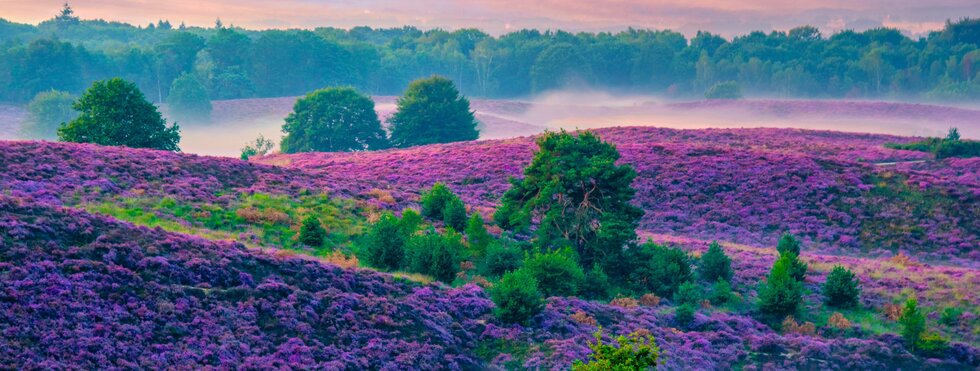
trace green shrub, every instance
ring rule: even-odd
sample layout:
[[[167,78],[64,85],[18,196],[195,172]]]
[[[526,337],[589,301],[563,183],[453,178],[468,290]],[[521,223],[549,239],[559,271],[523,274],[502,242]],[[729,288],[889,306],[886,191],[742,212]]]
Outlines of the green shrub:
[[[694,318],[696,311],[696,307],[691,304],[684,304],[677,307],[675,311],[675,319],[680,327],[684,327],[688,326]]]
[[[577,361],[572,365],[572,371],[611,371],[644,370],[655,368],[659,362],[660,350],[655,343],[655,339],[651,336],[643,338],[637,333],[632,333],[629,337],[621,335],[615,339],[618,346],[602,343],[602,328],[595,332],[595,343],[589,343],[589,347],[592,351],[587,362]]]
[[[399,225],[403,230],[406,237],[415,234],[420,228],[423,224],[424,221],[420,214],[414,209],[405,209],[402,213],[401,218],[399,221]]]
[[[538,290],[537,281],[526,271],[522,269],[505,274],[502,278],[491,290],[491,297],[496,306],[496,315],[502,321],[508,323],[526,323],[528,319],[542,312],[545,304],[542,295]]]
[[[482,257],[485,256],[487,248],[493,240],[493,236],[490,235],[485,227],[482,217],[478,212],[474,212],[467,222],[465,230],[466,237],[471,249],[475,252],[476,256]]]
[[[326,237],[326,232],[318,218],[313,215],[308,215],[302,222],[299,235],[299,242],[304,245],[315,248],[319,248],[322,247]]]
[[[926,357],[943,358],[949,348],[948,341],[939,334],[934,332],[929,332],[921,335],[916,344],[916,349],[918,353]]]
[[[736,82],[732,81],[728,81],[717,83],[710,87],[705,93],[705,98],[710,99],[742,99],[742,93],[740,85]]]
[[[73,109],[74,98],[69,93],[55,90],[51,90],[39,93],[31,100],[27,107],[28,113],[28,119],[24,124],[23,129],[23,134],[33,138],[44,139],[56,139],[59,126],[73,120],[78,116],[78,112]]]
[[[687,304],[694,305],[698,305],[702,299],[701,288],[693,282],[688,281],[681,284],[678,288],[677,292],[674,294],[673,299],[676,305],[682,305]]]
[[[909,346],[914,350],[917,345],[920,338],[925,331],[926,319],[924,314],[918,308],[917,301],[914,297],[907,300],[898,321],[902,325],[901,335]]]
[[[447,204],[458,197],[447,187],[446,183],[437,182],[430,188],[421,192],[420,201],[422,208],[422,216],[434,219],[443,219],[444,211]]]
[[[408,240],[406,246],[406,257],[409,270],[416,273],[426,274],[437,280],[448,283],[453,281],[457,272],[465,250],[460,233],[449,231],[443,235],[430,231],[426,234],[411,236]]]
[[[858,278],[849,270],[839,265],[834,267],[828,275],[823,288],[824,301],[828,306],[840,308],[852,308],[858,305],[860,292],[859,283]]]
[[[777,250],[781,256],[784,255],[788,255],[790,262],[790,272],[793,278],[801,283],[804,282],[808,268],[807,264],[803,263],[799,258],[801,251],[801,243],[792,235],[788,234],[784,234],[779,241],[777,245]]]
[[[662,246],[651,243],[647,243],[638,247],[630,249],[630,253],[626,261],[631,261],[636,264],[629,276],[629,281],[633,289],[637,294],[654,293],[661,297],[672,297],[681,283],[691,281],[693,277],[688,255],[681,249]]]
[[[370,228],[365,239],[364,257],[367,263],[373,267],[383,270],[397,270],[402,266],[405,253],[405,244],[409,234],[404,226],[391,212],[385,212]]]
[[[584,273],[582,269],[571,256],[570,248],[546,253],[537,253],[528,258],[521,269],[527,271],[538,283],[539,288],[546,297],[555,296],[569,296],[576,295],[584,279]]]
[[[732,289],[730,283],[724,280],[719,280],[713,284],[710,297],[709,298],[710,302],[714,305],[722,305],[730,301],[733,297],[732,293]]]
[[[595,264],[591,270],[585,273],[584,280],[579,290],[580,294],[585,298],[593,300],[603,300],[607,299],[611,296],[612,286],[608,276],[597,263]]]
[[[501,241],[494,241],[488,246],[487,251],[480,264],[480,271],[482,275],[491,278],[499,277],[508,272],[519,269],[523,265],[524,253],[519,249]]]
[[[724,252],[717,242],[712,242],[707,252],[701,256],[699,267],[699,275],[703,281],[714,282],[721,280],[730,281],[733,274],[731,266],[731,260]]]
[[[952,157],[963,158],[980,157],[980,141],[964,140],[958,140],[956,141],[944,141],[935,148],[935,155],[937,159],[952,158]]]
[[[949,326],[956,326],[959,322],[960,318],[964,312],[963,309],[955,307],[947,307],[942,311],[940,318],[940,323]]]
[[[267,154],[274,148],[274,142],[265,138],[263,135],[259,135],[259,137],[241,149],[241,153],[240,158],[243,160],[247,160],[253,156],[262,156]]]
[[[779,317],[794,314],[797,310],[802,301],[802,288],[800,283],[792,277],[791,272],[792,266],[791,253],[786,255],[781,255],[774,264],[765,282],[760,287],[758,291],[759,303],[759,310],[765,314]]]
[[[443,220],[446,226],[458,231],[462,231],[467,225],[467,217],[464,203],[459,197],[452,197],[445,205],[443,212]]]

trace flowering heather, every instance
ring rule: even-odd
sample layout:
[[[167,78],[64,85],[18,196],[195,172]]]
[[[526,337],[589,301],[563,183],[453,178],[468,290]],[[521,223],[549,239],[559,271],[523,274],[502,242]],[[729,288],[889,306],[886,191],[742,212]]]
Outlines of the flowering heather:
[[[638,173],[635,203],[647,212],[641,223],[641,230],[759,245],[772,245],[782,233],[789,231],[813,242],[807,246],[869,252],[905,249],[937,260],[957,256],[980,262],[980,252],[975,248],[980,242],[980,206],[978,202],[980,162],[954,159],[921,165],[907,162],[924,161],[929,154],[883,148],[882,143],[908,141],[914,139],[879,135],[780,129],[728,129],[678,130],[641,127],[598,129],[601,138],[616,143],[624,163],[633,164]],[[508,187],[507,178],[520,175],[536,149],[531,138],[424,146],[409,149],[364,153],[316,153],[266,156],[256,162],[301,169],[337,188],[359,195],[376,188],[386,189],[402,206],[416,201],[417,191],[441,180],[447,183],[469,204],[488,212]]]

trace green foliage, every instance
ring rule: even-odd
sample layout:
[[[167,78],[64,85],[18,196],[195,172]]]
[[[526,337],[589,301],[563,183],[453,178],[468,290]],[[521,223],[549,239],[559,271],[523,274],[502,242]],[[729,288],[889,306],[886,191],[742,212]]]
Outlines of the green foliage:
[[[496,306],[496,316],[505,323],[524,323],[532,317],[543,311],[545,303],[542,295],[538,290],[537,281],[526,271],[522,269],[505,274],[498,283],[491,288],[491,297]]]
[[[576,361],[572,366],[572,371],[629,371],[655,369],[659,362],[660,350],[657,346],[655,340],[652,336],[642,337],[637,333],[630,334],[628,337],[621,335],[615,338],[617,345],[603,343],[602,336],[602,328],[595,332],[595,343],[589,343],[589,347],[592,351],[588,362]]]
[[[709,247],[706,253],[701,256],[698,273],[701,279],[708,282],[715,282],[719,280],[730,281],[732,277],[733,273],[731,266],[731,260],[724,252],[717,242],[712,242]]]
[[[262,156],[268,154],[274,146],[274,142],[265,138],[261,133],[258,138],[241,149],[241,153],[240,158],[243,160],[247,160],[253,156]]]
[[[779,241],[777,245],[777,250],[781,256],[785,255],[789,258],[791,266],[790,271],[793,278],[802,283],[805,279],[808,268],[808,265],[799,260],[801,249],[801,245],[800,241],[790,234],[784,234]]]
[[[373,100],[351,88],[328,88],[315,91],[296,101],[292,111],[286,118],[282,130],[285,134],[281,143],[281,150],[285,153],[292,153],[318,151],[327,152],[375,150],[387,147],[387,140],[376,113]]]
[[[489,244],[484,258],[480,261],[480,265],[479,269],[482,275],[492,278],[499,277],[508,272],[519,269],[523,264],[524,254],[521,250],[502,241],[495,241]]]
[[[571,256],[572,252],[566,249],[544,253],[537,253],[529,257],[524,263],[521,269],[527,271],[538,283],[539,288],[546,297],[555,296],[569,296],[576,295],[584,279],[584,272]]]
[[[445,183],[437,182],[430,188],[422,191],[420,195],[420,201],[422,208],[422,216],[434,219],[444,219],[444,212],[448,204],[459,198],[448,187]]]
[[[699,304],[702,299],[701,288],[694,282],[689,281],[681,284],[678,288],[673,297],[673,299],[676,305],[680,305],[689,304],[693,306]]]
[[[696,307],[692,304],[681,304],[675,311],[675,319],[680,326],[685,327],[693,321],[696,311]]]
[[[599,263],[607,273],[619,273],[616,267],[621,264],[624,246],[636,239],[635,229],[643,211],[629,203],[635,192],[631,185],[636,173],[629,165],[616,165],[619,155],[614,145],[604,142],[592,132],[583,132],[575,135],[563,131],[547,133],[537,139],[539,150],[528,167],[524,169],[524,179],[511,179],[512,186],[504,195],[494,219],[503,227],[510,229],[527,229],[533,221],[537,221],[536,244],[549,248],[573,247],[583,267]]]
[[[405,220],[404,216],[401,221],[390,212],[386,212],[371,226],[365,239],[363,253],[363,257],[367,263],[373,267],[383,270],[395,270],[401,267],[405,254],[405,244],[410,235],[407,229],[401,222]]]
[[[937,159],[951,158],[952,157],[963,158],[980,157],[980,141],[966,140],[961,139],[957,128],[951,128],[945,138],[926,138],[920,141],[916,142],[900,144],[890,143],[886,143],[884,147],[895,149],[910,150],[933,153]]]
[[[558,89],[572,85],[586,85],[592,78],[592,73],[588,70],[589,65],[575,46],[565,43],[559,43],[550,46],[542,51],[537,57],[530,71],[532,91],[538,93],[554,89]]]
[[[689,256],[681,249],[657,245],[649,242],[638,247],[631,249],[631,254],[623,261],[632,262],[635,266],[629,276],[629,281],[637,295],[650,292],[662,297],[672,297],[682,283],[691,281],[693,277]]]
[[[956,326],[959,322],[964,310],[960,308],[956,307],[947,307],[942,311],[940,318],[940,323],[949,326]]]
[[[732,291],[731,284],[727,281],[719,279],[712,286],[710,295],[709,300],[713,305],[722,305],[732,300],[733,296]]]
[[[406,262],[409,271],[431,276],[437,280],[448,283],[453,281],[459,269],[465,250],[461,235],[450,230],[441,235],[433,231],[409,237],[406,246]]]
[[[167,100],[168,108],[174,115],[174,117],[193,120],[198,119],[206,119],[210,117],[212,107],[209,94],[206,88],[194,74],[184,73],[173,81]]]
[[[424,221],[422,217],[416,210],[412,209],[405,209],[402,213],[399,225],[403,230],[406,236],[410,236],[416,233],[422,226]]]
[[[916,344],[916,349],[918,353],[927,357],[944,358],[949,348],[948,340],[944,338],[939,334],[934,332],[929,332],[921,335]]]
[[[302,222],[299,235],[299,242],[304,245],[315,248],[319,248],[322,247],[327,234],[320,221],[315,215],[308,215]]]
[[[390,125],[392,144],[397,147],[406,147],[438,143],[446,143],[478,139],[477,122],[466,98],[461,95],[452,81],[442,77],[434,76],[429,78],[416,80],[409,85],[404,95],[398,99],[397,110],[388,121]]]
[[[705,93],[705,99],[742,99],[742,91],[740,85],[734,81],[723,82],[717,83],[709,88]]]
[[[915,349],[918,344],[921,337],[926,329],[926,319],[924,314],[919,310],[917,301],[915,297],[907,299],[898,322],[902,325],[901,334],[910,348]]]
[[[446,226],[458,230],[463,230],[467,225],[467,218],[465,206],[462,200],[458,197],[453,197],[447,201],[443,210],[443,220]]]
[[[597,263],[591,270],[585,273],[584,280],[579,290],[580,295],[587,299],[594,300],[604,300],[611,297],[612,289],[612,285],[608,276]]]
[[[466,237],[471,249],[475,252],[477,256],[481,257],[485,256],[488,247],[493,241],[493,236],[489,234],[484,224],[483,219],[479,212],[474,212],[467,222],[465,230]]]
[[[167,127],[166,122],[153,104],[147,101],[142,93],[134,84],[119,78],[114,78],[109,80],[97,81],[84,93],[74,105],[74,109],[80,112],[80,116],[58,129],[59,140],[73,142],[94,143],[104,145],[118,145],[136,148],[148,148],[174,151],[178,151],[179,129],[176,124]]]
[[[852,308],[858,305],[860,292],[859,282],[856,276],[849,270],[839,265],[834,267],[828,275],[823,288],[824,301],[828,306],[840,308]]]
[[[793,264],[792,253],[781,255],[774,264],[766,280],[758,290],[759,303],[758,304],[760,311],[765,314],[780,317],[793,314],[796,312],[802,302],[802,285],[791,275]]]
[[[24,134],[32,138],[45,139],[56,139],[59,126],[76,118],[78,114],[72,107],[74,99],[69,93],[55,90],[51,90],[39,93],[31,100],[27,107],[29,115],[27,121],[22,129]]]

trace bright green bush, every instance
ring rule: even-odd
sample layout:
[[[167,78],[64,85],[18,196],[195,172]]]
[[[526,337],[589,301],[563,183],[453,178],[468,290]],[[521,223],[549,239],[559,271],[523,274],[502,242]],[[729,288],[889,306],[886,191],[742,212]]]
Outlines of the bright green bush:
[[[698,273],[702,280],[709,282],[714,282],[721,280],[730,281],[733,274],[731,266],[731,259],[725,254],[720,245],[716,242],[712,242],[709,247],[708,251],[701,256]]]
[[[373,267],[383,270],[398,270],[402,265],[405,253],[405,244],[409,234],[405,226],[390,212],[385,212],[370,228],[365,239],[364,258],[367,263]]]
[[[655,368],[659,362],[660,352],[652,336],[642,337],[637,333],[630,334],[628,337],[621,335],[615,339],[618,346],[602,342],[602,328],[595,332],[595,343],[589,343],[589,348],[593,351],[587,362],[577,361],[572,365],[572,371],[615,371],[644,370]]]
[[[429,275],[437,280],[448,283],[453,281],[459,269],[465,250],[461,235],[450,230],[445,234],[441,235],[433,231],[424,234],[411,236],[408,240],[406,246],[406,257],[408,269],[412,272]]]
[[[420,201],[422,208],[422,216],[434,219],[443,219],[444,211],[447,204],[458,198],[447,186],[444,182],[436,182],[430,189],[423,190],[420,196]]]
[[[493,286],[490,293],[492,299],[496,306],[496,316],[505,323],[526,323],[528,319],[542,312],[545,304],[542,294],[538,290],[537,281],[526,271],[522,269],[505,274],[497,284]]]
[[[458,231],[462,231],[466,226],[467,222],[467,218],[465,206],[462,200],[457,197],[452,197],[445,205],[443,212],[443,220],[446,226]]]
[[[552,296],[569,296],[576,295],[584,279],[584,273],[582,269],[571,256],[571,251],[567,249],[543,253],[537,253],[528,258],[521,269],[527,271],[538,283],[539,290],[547,297]]]
[[[939,358],[943,358],[946,354],[949,347],[948,340],[944,338],[939,334],[934,332],[929,332],[921,335],[916,344],[916,349],[918,353],[927,357]]]
[[[265,138],[261,133],[253,142],[249,143],[241,149],[241,153],[240,158],[243,160],[247,160],[253,156],[262,156],[268,154],[274,147],[274,142]]]
[[[790,275],[797,281],[804,282],[808,268],[807,264],[803,263],[799,258],[801,251],[801,245],[800,241],[790,234],[784,234],[779,241],[777,245],[777,250],[781,256],[786,255],[788,256],[790,263]]]
[[[901,334],[910,348],[915,349],[922,335],[925,331],[926,321],[925,315],[918,309],[917,299],[913,297],[907,300],[898,321],[902,325]]]
[[[489,234],[486,228],[482,217],[478,212],[474,212],[467,222],[465,230],[466,237],[472,251],[473,250],[476,256],[481,257],[485,256],[487,248],[493,240],[493,236]]]
[[[760,311],[768,315],[779,317],[794,314],[802,302],[802,286],[791,274],[793,264],[791,259],[792,255],[791,253],[779,257],[774,264],[765,282],[760,287],[758,291],[759,303],[758,303]]]
[[[694,305],[698,305],[702,299],[701,288],[693,282],[688,281],[681,284],[678,288],[677,292],[674,294],[673,299],[676,305],[683,305],[687,304]]]
[[[824,301],[828,306],[840,308],[852,308],[858,305],[860,292],[859,282],[856,276],[849,270],[839,265],[834,267],[827,277],[823,290]]]

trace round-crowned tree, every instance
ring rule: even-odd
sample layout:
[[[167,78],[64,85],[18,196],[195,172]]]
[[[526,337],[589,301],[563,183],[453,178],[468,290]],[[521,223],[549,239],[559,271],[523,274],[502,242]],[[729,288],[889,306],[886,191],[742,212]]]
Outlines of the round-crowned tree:
[[[461,95],[451,80],[438,76],[412,81],[403,97],[399,98],[397,110],[389,120],[392,145],[396,147],[407,147],[419,145],[475,140],[479,135],[476,121],[468,100]]]
[[[184,73],[173,81],[167,100],[168,108],[174,116],[181,119],[200,120],[209,118],[212,110],[209,94],[206,88],[197,77],[192,74]]]
[[[375,150],[387,147],[387,141],[372,100],[350,88],[327,88],[315,91],[298,100],[294,105],[294,109],[285,120],[282,130],[285,134],[281,143],[281,152],[288,153],[320,151],[327,152]]]
[[[55,90],[51,90],[39,93],[29,103],[27,109],[29,113],[29,118],[23,128],[23,134],[31,138],[48,139],[53,139],[57,138],[57,131],[59,126],[76,118],[78,114],[72,107],[74,99],[69,93]]]
[[[175,151],[179,151],[178,143],[180,139],[178,126],[174,124],[168,127],[166,121],[153,104],[146,100],[143,94],[136,85],[120,78],[115,78],[96,82],[72,106],[81,113],[77,118],[59,128],[58,135],[61,141],[92,143],[104,145],[118,145],[136,148],[148,148]]]

